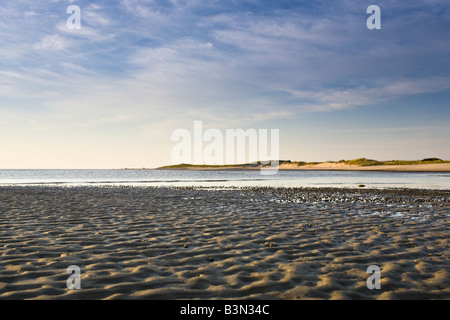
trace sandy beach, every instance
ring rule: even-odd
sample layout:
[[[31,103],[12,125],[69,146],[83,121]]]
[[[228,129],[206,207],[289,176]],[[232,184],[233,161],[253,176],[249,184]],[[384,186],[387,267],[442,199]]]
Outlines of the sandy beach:
[[[450,191],[416,190],[318,189],[311,188],[295,189],[254,188],[227,190],[180,188],[86,187],[0,187],[0,299],[318,299],[450,299],[449,204]],[[68,277],[67,268],[72,265],[80,266],[81,274],[81,290],[68,290],[66,283]],[[381,268],[381,289],[368,289],[366,281],[370,275],[366,271],[371,264]]]
[[[282,164],[280,167],[281,170],[340,170],[347,171],[345,170],[354,171],[377,171],[400,172],[450,172],[450,163],[427,164],[407,165],[391,165],[369,166],[362,166],[348,165],[337,163],[330,163],[326,162],[321,164],[313,165],[308,165],[301,167],[294,168],[293,165],[286,164]]]

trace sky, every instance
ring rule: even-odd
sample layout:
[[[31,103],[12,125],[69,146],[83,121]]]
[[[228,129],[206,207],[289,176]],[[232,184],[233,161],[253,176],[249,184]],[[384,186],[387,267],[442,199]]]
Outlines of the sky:
[[[194,121],[202,121],[204,129],[279,129],[279,158],[300,161],[325,161],[365,157],[379,160],[402,159],[413,160],[431,157],[450,159],[450,4],[448,0],[264,0],[110,0],[106,1],[64,0],[17,0],[0,2],[0,169],[117,168],[150,168],[171,164],[171,152],[176,143],[170,139],[175,129],[183,128],[193,131]],[[366,21],[372,15],[365,12],[371,4],[381,8],[381,29],[367,29]],[[71,15],[66,9],[72,5],[80,7],[81,28],[69,29],[67,23]]]

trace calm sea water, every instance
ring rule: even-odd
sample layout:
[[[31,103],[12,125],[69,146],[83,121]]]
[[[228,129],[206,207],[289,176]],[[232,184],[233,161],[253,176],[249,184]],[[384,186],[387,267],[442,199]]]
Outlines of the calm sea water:
[[[161,170],[0,170],[0,185],[107,185],[160,186],[176,186],[237,187],[248,186],[301,187],[356,187],[362,184],[369,188],[389,188],[394,187],[436,189],[450,189],[450,173],[437,173],[379,172],[337,171],[279,171],[276,175],[266,176],[261,175],[259,171],[197,171]]]

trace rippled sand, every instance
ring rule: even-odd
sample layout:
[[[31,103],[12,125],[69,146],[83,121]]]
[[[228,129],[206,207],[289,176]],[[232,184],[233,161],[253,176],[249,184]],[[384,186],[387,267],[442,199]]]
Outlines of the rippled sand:
[[[254,188],[242,190],[214,190],[149,188],[43,187],[0,187],[0,299],[446,299],[450,299],[449,207],[449,191],[400,190],[390,191],[335,189],[288,189]],[[70,290],[66,288],[67,268],[75,264],[81,269],[81,290]],[[366,271],[371,264],[381,267],[381,290],[369,290],[366,284],[369,275]]]

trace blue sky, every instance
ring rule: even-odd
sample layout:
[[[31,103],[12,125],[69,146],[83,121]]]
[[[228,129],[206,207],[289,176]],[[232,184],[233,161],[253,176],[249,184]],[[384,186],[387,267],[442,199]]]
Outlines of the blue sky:
[[[378,159],[419,159],[427,157],[450,158],[450,6],[447,0],[294,1],[160,0],[73,1],[55,0],[38,1],[18,0],[0,4],[0,168],[96,168],[153,167],[170,163],[171,133],[178,128],[192,129],[194,120],[202,120],[205,128],[272,128],[280,130],[280,158],[293,160],[320,161],[368,157]],[[374,4],[381,7],[382,30],[370,30],[366,27],[367,7]],[[66,25],[68,5],[81,7],[81,30],[69,30]]]

